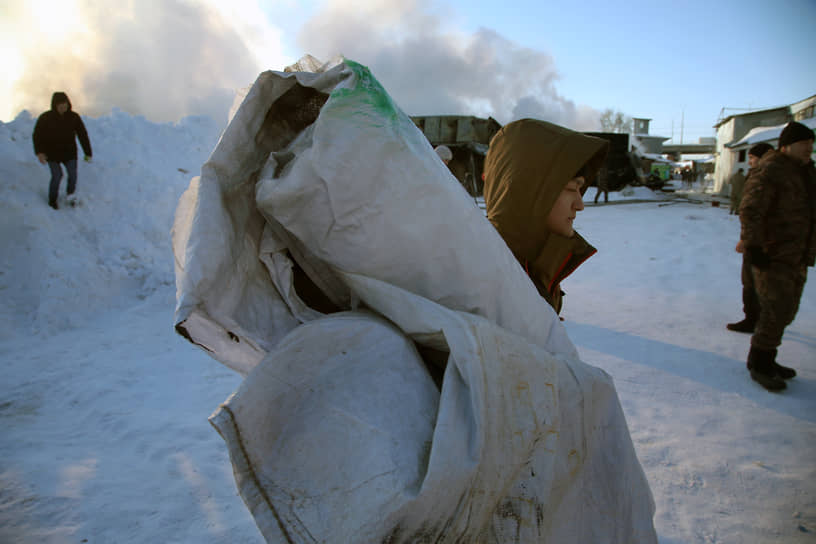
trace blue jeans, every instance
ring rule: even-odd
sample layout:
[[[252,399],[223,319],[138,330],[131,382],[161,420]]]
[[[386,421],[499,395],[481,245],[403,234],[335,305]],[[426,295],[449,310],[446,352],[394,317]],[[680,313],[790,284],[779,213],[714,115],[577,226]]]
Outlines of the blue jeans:
[[[58,195],[60,182],[62,177],[62,170],[59,162],[55,161],[47,161],[51,172],[51,178],[49,188],[49,203],[52,204],[56,203]],[[68,177],[67,195],[73,194],[76,188],[77,176],[77,159],[64,161]]]

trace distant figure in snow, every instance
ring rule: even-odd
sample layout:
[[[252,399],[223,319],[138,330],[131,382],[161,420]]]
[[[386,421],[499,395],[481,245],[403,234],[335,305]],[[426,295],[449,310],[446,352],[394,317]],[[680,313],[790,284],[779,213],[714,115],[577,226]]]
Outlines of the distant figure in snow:
[[[606,140],[589,136],[541,120],[523,119],[506,124],[492,139],[485,160],[484,171],[485,175],[484,194],[487,215],[544,299],[560,314],[564,294],[559,284],[597,250],[573,230],[573,222],[578,212],[584,209],[583,194],[604,163],[609,144]]]
[[[747,255],[742,249],[742,242],[740,239],[735,250],[743,255],[741,272],[743,309],[745,317],[741,321],[727,324],[727,329],[738,332],[752,333],[759,318],[760,308],[758,297],[755,290],[751,265]],[[749,171],[747,177],[751,176],[755,171],[756,166],[762,156],[768,151],[774,148],[768,143],[759,143],[750,148],[748,154]],[[742,195],[742,187],[740,193],[740,202]],[[739,213],[739,207],[736,212]]]
[[[741,200],[745,177],[743,173],[743,169],[739,168],[729,179],[730,189],[730,206],[729,215],[738,214],[739,206]]]
[[[452,152],[446,145],[440,145],[435,148],[435,151],[444,164],[447,165],[449,164],[453,157]]]
[[[791,122],[780,132],[778,151],[769,151],[764,154],[755,170],[747,179],[740,209],[742,250],[748,255],[751,264],[754,283],[761,309],[753,334],[747,364],[751,378],[770,391],[779,391],[786,388],[785,380],[796,377],[796,370],[778,364],[775,359],[785,329],[795,318],[807,276],[807,268],[816,265],[816,169],[812,160],[814,141],[814,131],[799,122]]]
[[[79,115],[73,111],[68,96],[63,92],[56,92],[52,94],[51,109],[40,115],[35,125],[33,136],[34,151],[41,164],[48,164],[51,172],[48,200],[49,206],[58,210],[57,200],[62,173],[61,164],[65,165],[68,176],[67,193],[70,199],[76,190],[77,176],[77,152],[76,139],[78,137],[84,153],[85,162],[91,162],[92,152],[90,141],[85,127]]]
[[[608,203],[608,197],[609,193],[608,186],[608,170],[604,165],[601,169],[598,175],[597,186],[597,190],[594,199],[594,203],[597,204],[602,191],[604,195],[604,203]]]
[[[683,184],[686,189],[691,189],[691,186],[693,174],[691,168],[687,166],[683,169],[682,176]]]

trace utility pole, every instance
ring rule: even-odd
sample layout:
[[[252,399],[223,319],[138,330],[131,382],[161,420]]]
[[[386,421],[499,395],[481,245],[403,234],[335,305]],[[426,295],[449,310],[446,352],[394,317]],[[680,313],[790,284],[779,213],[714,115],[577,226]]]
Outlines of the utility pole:
[[[683,145],[683,141],[684,121],[684,110],[685,109],[681,110],[681,127],[680,144]]]

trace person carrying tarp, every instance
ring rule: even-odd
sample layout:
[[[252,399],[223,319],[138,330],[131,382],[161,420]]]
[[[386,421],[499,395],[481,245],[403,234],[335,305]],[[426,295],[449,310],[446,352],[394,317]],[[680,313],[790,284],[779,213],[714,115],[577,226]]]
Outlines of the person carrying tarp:
[[[584,209],[583,194],[603,164],[608,148],[606,140],[585,135],[547,122],[531,119],[523,119],[505,125],[492,139],[485,161],[485,186],[484,191],[487,216],[532,280],[539,292],[559,314],[562,307],[564,294],[559,284],[597,251],[572,228],[576,213]]]
[[[240,387],[209,419],[227,443],[238,490],[269,543],[349,542],[531,544],[541,542],[591,542],[656,544],[653,497],[636,453],[611,376],[583,362],[551,306],[540,296],[503,239],[461,187],[450,182],[450,173],[410,117],[400,110],[366,67],[347,59],[315,72],[263,72],[249,91],[208,160],[180,199],[173,230],[177,289],[176,331],[246,377]],[[559,209],[547,231],[561,231],[569,254],[575,195],[558,204],[567,181],[594,175],[597,150],[580,146],[552,156],[559,162],[534,166],[557,181],[543,211]],[[342,311],[325,314],[302,297],[292,270],[297,266]],[[435,382],[421,354],[426,349],[447,354],[442,381]],[[529,214],[544,229],[547,217]]]

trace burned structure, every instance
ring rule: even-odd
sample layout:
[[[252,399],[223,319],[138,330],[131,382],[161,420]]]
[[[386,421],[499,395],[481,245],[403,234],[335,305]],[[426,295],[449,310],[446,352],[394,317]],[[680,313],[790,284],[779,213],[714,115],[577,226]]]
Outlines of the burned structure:
[[[448,166],[452,173],[472,196],[482,196],[484,184],[482,174],[485,156],[492,138],[502,125],[491,117],[485,119],[472,116],[436,115],[434,116],[412,116],[411,118],[433,146],[444,145],[452,150],[453,157]],[[585,134],[607,140],[610,145],[605,165],[598,176],[605,176],[610,190],[617,191],[628,185],[648,185],[647,180],[643,173],[639,158],[635,152],[630,150],[630,137],[627,133],[583,132]],[[591,185],[597,185],[596,179]]]
[[[645,184],[642,168],[636,155],[629,150],[629,134],[625,133],[583,132],[587,135],[604,139],[610,143],[605,165],[599,173],[599,177],[606,176],[608,190],[617,192],[627,185],[636,185]],[[597,186],[599,180],[594,180],[591,185]]]
[[[472,196],[480,196],[483,191],[482,171],[485,157],[491,139],[502,126],[492,116],[487,119],[469,116],[441,115],[439,116],[412,116],[411,118],[433,146],[444,145],[452,150],[453,157],[448,166],[452,173]]]

